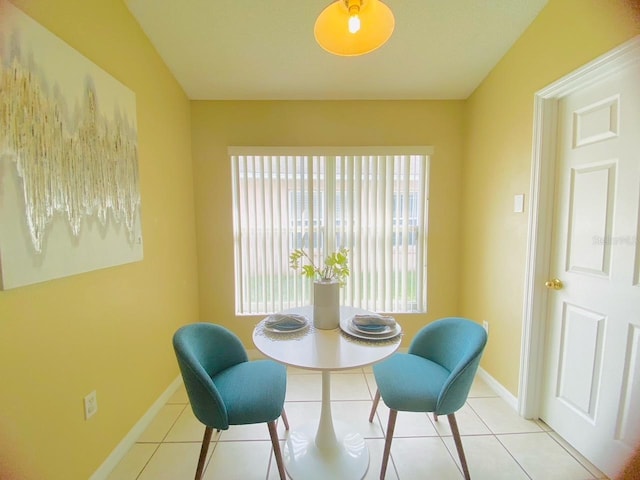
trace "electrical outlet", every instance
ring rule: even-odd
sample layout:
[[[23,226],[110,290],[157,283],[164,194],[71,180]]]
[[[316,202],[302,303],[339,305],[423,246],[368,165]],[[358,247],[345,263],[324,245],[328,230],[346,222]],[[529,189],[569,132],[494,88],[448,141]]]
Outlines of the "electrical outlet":
[[[93,416],[98,410],[97,398],[97,394],[95,390],[84,397],[84,404],[85,420],[87,420]]]
[[[483,327],[487,333],[488,335],[489,331],[489,322],[485,320],[484,322],[483,320]]]

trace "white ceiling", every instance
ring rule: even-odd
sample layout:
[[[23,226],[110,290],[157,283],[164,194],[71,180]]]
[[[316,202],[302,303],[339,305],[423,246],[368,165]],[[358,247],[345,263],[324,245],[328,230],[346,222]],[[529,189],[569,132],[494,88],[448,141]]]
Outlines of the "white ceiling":
[[[190,99],[232,100],[282,100],[407,99],[463,99],[468,97],[538,14],[548,0],[385,0],[395,14],[395,30],[390,40],[377,51],[358,57],[339,57],[328,53],[316,44],[313,33],[315,18],[332,0],[124,0],[132,13]]]

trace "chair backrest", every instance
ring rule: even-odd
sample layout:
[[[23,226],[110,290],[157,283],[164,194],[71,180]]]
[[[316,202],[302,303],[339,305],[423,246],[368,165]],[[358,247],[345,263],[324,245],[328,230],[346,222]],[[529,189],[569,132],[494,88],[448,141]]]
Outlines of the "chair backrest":
[[[219,325],[208,323],[197,323],[183,326],[174,334],[173,343],[178,363],[193,412],[200,422],[207,426],[225,430],[229,427],[227,411],[223,401],[212,379],[218,373],[234,365],[248,361],[247,353],[238,337],[231,331]]]
[[[474,378],[484,349],[487,341],[487,333],[480,325],[468,319],[457,317],[451,317],[438,320],[422,328],[414,338],[409,348],[409,353],[421,356],[440,365],[448,370],[450,374],[439,395],[435,414],[447,414],[455,412],[464,405]]]

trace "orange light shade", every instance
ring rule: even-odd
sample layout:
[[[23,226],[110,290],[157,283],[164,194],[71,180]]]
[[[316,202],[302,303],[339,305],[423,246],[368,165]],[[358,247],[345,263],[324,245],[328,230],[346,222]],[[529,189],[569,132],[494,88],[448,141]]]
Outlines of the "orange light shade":
[[[395,26],[395,21],[392,11],[383,3],[378,0],[362,0],[359,12],[360,24],[360,30],[353,34],[349,32],[349,0],[337,0],[324,9],[318,17],[315,24],[314,33],[316,40],[321,47],[330,53],[342,56],[351,56],[362,55],[375,50],[381,46],[390,38]]]

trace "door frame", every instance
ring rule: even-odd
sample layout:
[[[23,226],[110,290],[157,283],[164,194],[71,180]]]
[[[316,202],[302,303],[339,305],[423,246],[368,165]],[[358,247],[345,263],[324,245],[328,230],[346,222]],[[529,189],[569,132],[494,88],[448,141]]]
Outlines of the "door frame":
[[[640,62],[640,34],[535,93],[534,101],[533,144],[526,262],[525,275],[518,403],[518,413],[526,418],[538,419],[542,400],[542,380],[544,361],[548,291],[543,283],[550,278],[551,244],[555,183],[557,115],[559,101],[567,95],[602,79],[635,62]]]

